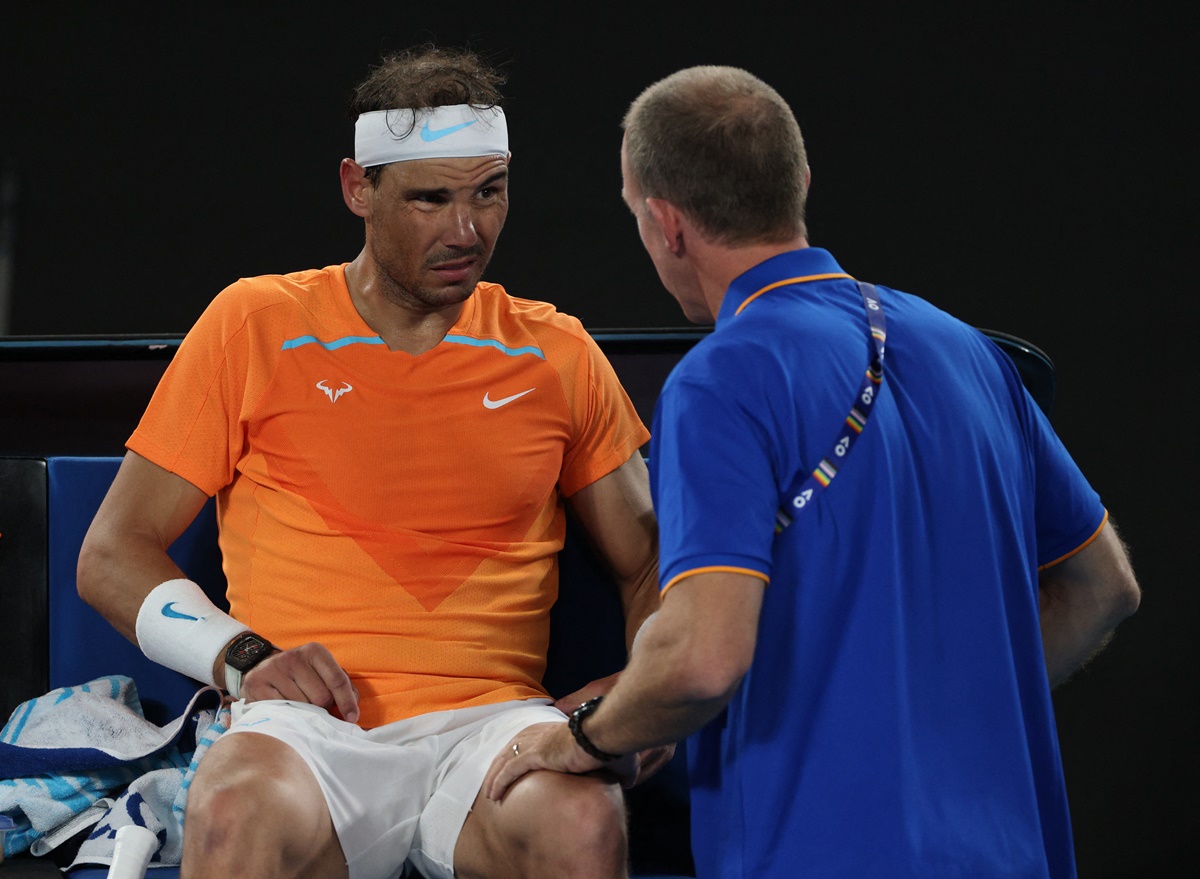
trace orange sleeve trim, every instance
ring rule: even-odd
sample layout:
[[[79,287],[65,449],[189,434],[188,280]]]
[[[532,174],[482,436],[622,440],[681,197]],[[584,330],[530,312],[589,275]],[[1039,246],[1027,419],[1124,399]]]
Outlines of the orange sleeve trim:
[[[1080,552],[1094,541],[1099,535],[1104,528],[1109,518],[1109,514],[1106,509],[1101,524],[1096,530],[1086,541],[1076,548],[1060,557],[1052,561],[1038,567],[1038,571],[1043,571],[1060,563]]]
[[[660,599],[671,588],[682,580],[696,575],[710,573],[732,573],[744,575],[759,579],[769,584],[769,577],[761,572],[745,568],[730,566],[709,566],[689,570],[681,573],[672,578],[667,584],[662,587],[660,594]]]

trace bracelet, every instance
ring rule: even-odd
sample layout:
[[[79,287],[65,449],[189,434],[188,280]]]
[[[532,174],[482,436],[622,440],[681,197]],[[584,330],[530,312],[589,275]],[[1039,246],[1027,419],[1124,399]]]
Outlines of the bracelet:
[[[582,728],[582,721],[596,709],[603,699],[603,696],[598,696],[586,701],[577,707],[570,717],[568,725],[578,745],[587,753],[594,758],[603,762],[609,762],[619,759],[621,755],[611,754],[596,747],[585,734]]]

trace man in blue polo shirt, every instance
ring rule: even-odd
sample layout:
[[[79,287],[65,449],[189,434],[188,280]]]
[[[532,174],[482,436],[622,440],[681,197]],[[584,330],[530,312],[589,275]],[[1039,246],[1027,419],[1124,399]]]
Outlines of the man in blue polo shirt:
[[[740,69],[701,66],[682,71],[646,89],[626,114],[622,160],[625,198],[662,281],[691,320],[717,326],[672,372],[657,404],[651,450],[652,484],[660,531],[661,608],[641,630],[628,669],[607,696],[580,705],[567,728],[529,728],[495,760],[484,787],[496,799],[518,775],[539,767],[578,772],[621,765],[619,756],[688,735],[694,850],[699,877],[1074,877],[1074,854],[1050,691],[1096,652],[1139,602],[1139,588],[1108,513],[1024,388],[1008,357],[980,333],[915,296],[854,280],[827,251],[808,245],[803,213],[809,175],[801,133],[787,104],[771,87]]]

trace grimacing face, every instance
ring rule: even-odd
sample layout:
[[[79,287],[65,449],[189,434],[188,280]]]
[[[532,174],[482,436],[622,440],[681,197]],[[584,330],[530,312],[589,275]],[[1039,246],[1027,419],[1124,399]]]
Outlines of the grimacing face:
[[[508,212],[508,157],[492,155],[467,158],[437,158],[398,162],[385,167],[368,199],[367,248],[387,281],[387,295],[399,305],[418,311],[433,311],[462,302],[470,296],[488,264]]]

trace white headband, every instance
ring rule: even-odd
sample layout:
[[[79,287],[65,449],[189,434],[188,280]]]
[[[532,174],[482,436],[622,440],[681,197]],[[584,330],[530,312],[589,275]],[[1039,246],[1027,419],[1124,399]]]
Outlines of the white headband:
[[[364,168],[396,162],[432,158],[454,158],[496,155],[506,156],[508,152],[507,126],[503,111],[498,107],[481,109],[465,104],[416,109],[395,109],[366,112],[358,117],[355,127],[355,161]]]

